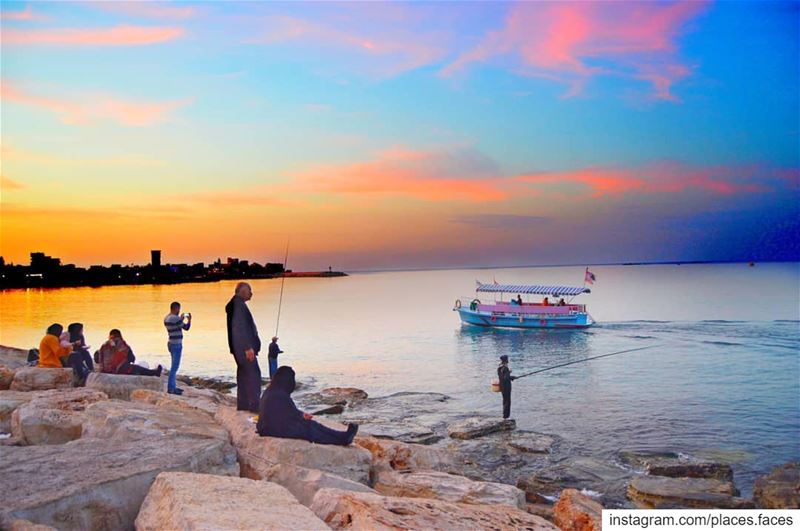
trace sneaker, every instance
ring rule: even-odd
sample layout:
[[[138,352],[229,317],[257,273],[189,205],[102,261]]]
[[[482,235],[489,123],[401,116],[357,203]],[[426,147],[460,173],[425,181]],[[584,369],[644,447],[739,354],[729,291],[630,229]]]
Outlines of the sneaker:
[[[354,423],[350,423],[347,428],[347,432],[346,445],[350,445],[353,441],[359,429],[359,425]]]
[[[183,390],[179,388],[174,388],[176,389],[168,390],[168,392],[169,394],[182,395],[184,391]]]

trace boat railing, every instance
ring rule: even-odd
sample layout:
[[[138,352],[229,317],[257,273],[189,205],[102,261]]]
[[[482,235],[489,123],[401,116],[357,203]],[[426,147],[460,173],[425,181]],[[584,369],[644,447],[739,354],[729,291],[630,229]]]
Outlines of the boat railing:
[[[525,302],[521,305],[507,301],[482,301],[476,297],[459,297],[455,303],[454,309],[462,308],[491,313],[532,314],[541,315],[569,315],[586,312],[586,305],[582,304],[548,305],[544,305],[541,303],[533,303]],[[476,303],[473,301],[481,301]]]

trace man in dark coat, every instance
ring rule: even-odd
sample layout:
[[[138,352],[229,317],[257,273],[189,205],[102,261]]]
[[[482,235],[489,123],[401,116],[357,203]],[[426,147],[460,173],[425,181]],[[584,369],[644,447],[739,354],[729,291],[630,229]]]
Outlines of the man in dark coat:
[[[295,390],[295,373],[290,366],[282,366],[278,368],[261,398],[257,431],[262,436],[300,439],[320,444],[347,445],[351,444],[358,430],[358,424],[349,424],[346,431],[340,431],[329,428],[313,420],[311,415],[298,410],[290,395]]]
[[[503,354],[500,358],[501,363],[498,368],[497,371],[500,387],[503,399],[503,418],[507,420],[510,416],[512,380],[516,379],[511,375],[511,371],[508,365],[508,356]]]
[[[236,285],[235,293],[226,306],[228,343],[237,365],[237,409],[257,412],[261,390],[261,373],[257,358],[261,345],[256,326],[252,315],[246,304],[252,297],[252,290],[249,284],[241,282]]]

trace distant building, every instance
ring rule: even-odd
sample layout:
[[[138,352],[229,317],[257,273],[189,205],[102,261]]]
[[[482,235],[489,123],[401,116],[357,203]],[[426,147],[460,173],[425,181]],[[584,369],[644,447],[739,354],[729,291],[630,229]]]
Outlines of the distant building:
[[[157,269],[161,267],[161,250],[151,250],[151,266],[155,269]]]

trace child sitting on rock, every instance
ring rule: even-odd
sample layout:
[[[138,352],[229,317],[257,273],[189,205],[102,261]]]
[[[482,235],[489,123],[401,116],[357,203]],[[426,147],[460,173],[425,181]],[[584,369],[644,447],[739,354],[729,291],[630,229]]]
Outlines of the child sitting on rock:
[[[290,366],[282,366],[277,369],[269,385],[261,397],[257,427],[258,435],[265,436],[299,439],[320,444],[347,445],[351,444],[358,430],[358,424],[349,424],[346,431],[335,430],[312,420],[312,416],[299,410],[294,403],[290,395],[296,387],[295,373]]]

